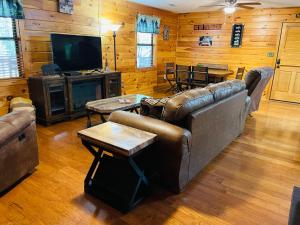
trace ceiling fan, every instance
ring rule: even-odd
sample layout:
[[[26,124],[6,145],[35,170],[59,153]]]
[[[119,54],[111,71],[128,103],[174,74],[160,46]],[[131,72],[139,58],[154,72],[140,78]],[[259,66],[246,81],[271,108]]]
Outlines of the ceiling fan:
[[[224,11],[226,14],[230,14],[234,12],[235,12],[236,8],[252,9],[255,8],[251,6],[261,5],[261,3],[259,2],[248,2],[238,3],[237,0],[225,0],[225,4],[218,5],[202,6],[198,7],[207,7],[220,6],[224,7]]]

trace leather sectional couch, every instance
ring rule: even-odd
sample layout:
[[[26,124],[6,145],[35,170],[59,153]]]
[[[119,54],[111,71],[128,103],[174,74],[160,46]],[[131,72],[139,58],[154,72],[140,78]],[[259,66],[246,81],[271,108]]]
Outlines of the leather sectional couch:
[[[146,116],[122,111],[113,112],[110,116],[108,120],[114,122],[157,134],[159,139],[152,147],[152,151],[156,156],[156,160],[152,162],[159,172],[164,185],[168,187],[176,193],[180,192],[185,188],[189,181],[195,177],[198,173],[243,131],[250,104],[250,99],[247,95],[246,85],[244,81],[234,80],[211,85],[205,88],[199,88],[186,91],[172,96],[167,99],[162,107],[161,114],[159,119],[151,118],[150,115]],[[146,111],[151,113],[151,110]]]

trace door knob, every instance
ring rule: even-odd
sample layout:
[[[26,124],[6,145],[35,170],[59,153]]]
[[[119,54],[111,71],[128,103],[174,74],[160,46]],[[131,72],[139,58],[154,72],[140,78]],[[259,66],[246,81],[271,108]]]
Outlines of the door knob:
[[[280,67],[281,60],[279,59],[277,59],[276,64],[277,64],[277,68],[281,68]]]

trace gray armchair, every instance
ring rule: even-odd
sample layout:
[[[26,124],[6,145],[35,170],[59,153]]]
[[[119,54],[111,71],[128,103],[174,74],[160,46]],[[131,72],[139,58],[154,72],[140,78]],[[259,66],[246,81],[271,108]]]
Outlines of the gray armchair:
[[[249,113],[251,113],[258,110],[260,102],[263,92],[267,85],[270,80],[274,74],[274,69],[270,67],[260,67],[250,70],[247,74],[245,80],[246,84],[246,88],[248,91],[248,95],[251,99],[251,103]]]

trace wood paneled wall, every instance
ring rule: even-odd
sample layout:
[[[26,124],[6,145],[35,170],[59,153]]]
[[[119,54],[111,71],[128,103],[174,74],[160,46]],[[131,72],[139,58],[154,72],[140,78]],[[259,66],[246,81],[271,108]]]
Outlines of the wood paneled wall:
[[[20,32],[22,43],[25,72],[25,77],[39,74],[41,70],[41,66],[52,61],[50,38],[50,33],[62,33],[84,35],[102,36],[102,44],[103,58],[105,58],[107,53],[110,68],[113,69],[113,40],[111,31],[101,35],[100,23],[102,17],[114,23],[124,23],[124,25],[117,34],[117,58],[118,70],[122,71],[123,83],[123,93],[137,93],[152,94],[162,76],[164,62],[171,61],[175,61],[175,57],[177,34],[177,15],[172,13],[120,0],[74,0],[74,14],[70,15],[57,13],[57,0],[24,0],[25,20],[20,21]],[[140,70],[136,69],[136,44],[135,21],[137,13],[159,16],[161,18],[162,26],[167,25],[170,27],[170,41],[163,41],[162,37],[162,33],[156,37],[156,65],[153,69],[147,70]],[[8,105],[7,96],[28,96],[28,92],[26,79],[16,79],[12,80],[0,80],[0,114],[6,113]]]
[[[230,16],[225,16],[223,11],[213,12],[180,14],[178,22],[178,39],[176,53],[176,62],[180,64],[195,65],[199,63],[207,63],[228,64],[229,68],[236,71],[238,67],[245,66],[247,70],[259,66],[274,66],[277,52],[277,48],[281,30],[282,22],[300,22],[300,19],[296,19],[296,13],[300,13],[300,8],[287,8],[285,9],[267,9],[245,10],[239,10]],[[242,48],[231,48],[230,43],[231,39],[232,27],[233,23],[242,23],[245,25]],[[221,30],[194,31],[193,26],[199,24],[223,24]],[[199,36],[213,36],[213,47],[205,47],[199,46]],[[275,53],[273,57],[268,57],[267,54],[269,52]]]
[[[124,23],[124,25],[117,34],[117,47],[118,55],[117,53],[118,70],[122,71],[123,85],[123,92],[127,94],[132,93],[138,93],[151,94],[155,88],[161,84],[163,79],[164,62],[175,62],[175,57],[177,34],[177,15],[172,13],[144,6],[127,2],[122,0],[102,0],[101,13],[101,17],[115,23]],[[137,13],[157,16],[161,18],[161,30],[160,34],[156,36],[156,50],[155,65],[153,69],[140,70],[136,68],[136,34],[135,27],[136,17]],[[104,58],[106,53],[108,54],[110,68],[113,68],[113,42],[112,33],[108,32],[103,39],[103,50]],[[163,28],[166,24],[170,29],[170,39],[167,41],[163,40]]]

